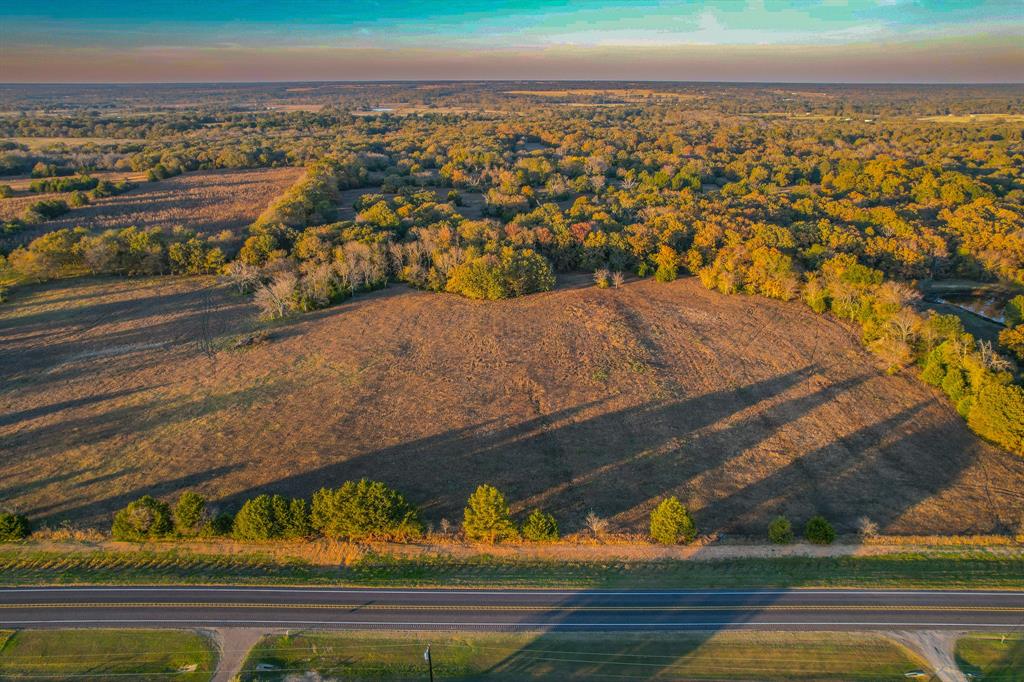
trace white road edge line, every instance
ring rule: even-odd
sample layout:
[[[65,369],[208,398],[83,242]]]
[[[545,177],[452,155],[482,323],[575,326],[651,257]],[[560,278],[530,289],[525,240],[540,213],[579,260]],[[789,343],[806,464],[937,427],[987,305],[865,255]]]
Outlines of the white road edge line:
[[[927,595],[980,596],[1024,596],[1024,591],[918,590],[803,589],[799,588],[774,590],[706,590],[684,591],[610,591],[590,590],[568,591],[532,590],[471,590],[427,588],[423,589],[409,589],[339,588],[335,589],[313,588],[288,588],[224,586],[177,586],[160,587],[106,587],[72,586],[11,588],[0,588],[0,593],[51,592],[192,592],[253,592],[309,594],[448,594],[520,596],[526,595],[577,596],[674,596],[757,595]]]
[[[376,626],[382,627],[425,626],[464,627],[509,627],[555,629],[563,627],[603,627],[624,629],[646,627],[662,629],[684,629],[690,627],[727,627],[800,626],[901,627],[924,628],[932,627],[953,628],[1013,628],[1011,624],[975,623],[871,622],[867,621],[832,622],[826,621],[784,622],[690,622],[674,624],[660,623],[554,623],[504,622],[411,622],[326,621],[288,620],[240,620],[218,619],[203,620],[189,619],[66,619],[62,620],[27,620],[5,621],[4,625],[106,623],[132,623],[151,624],[174,623],[192,623],[197,624],[224,623],[248,625],[350,625],[364,628]]]

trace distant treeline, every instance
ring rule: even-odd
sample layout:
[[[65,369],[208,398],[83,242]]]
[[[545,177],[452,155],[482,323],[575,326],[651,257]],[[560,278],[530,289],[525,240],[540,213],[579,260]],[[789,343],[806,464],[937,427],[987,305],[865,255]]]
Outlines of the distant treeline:
[[[72,207],[84,206],[98,199],[110,196],[115,196],[134,189],[137,185],[127,180],[116,182],[100,180],[86,176],[81,176],[74,178],[54,178],[44,181],[36,181],[32,183],[32,191],[41,192],[69,192],[67,199],[61,198],[42,199],[33,202],[20,216],[0,222],[0,234],[16,233],[29,227],[35,226],[68,213]],[[11,196],[9,186],[0,186],[0,197]],[[37,189],[36,182],[55,183],[45,185],[44,189]],[[45,278],[60,276],[59,272],[49,273]],[[86,187],[90,191],[82,191]]]

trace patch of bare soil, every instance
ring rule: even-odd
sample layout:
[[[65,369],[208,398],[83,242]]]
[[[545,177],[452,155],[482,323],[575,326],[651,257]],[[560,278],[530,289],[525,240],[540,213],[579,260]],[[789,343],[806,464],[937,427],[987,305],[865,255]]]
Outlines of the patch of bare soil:
[[[841,532],[852,532],[863,515],[891,533],[972,533],[998,531],[1016,522],[1024,483],[1024,461],[979,441],[938,395],[911,375],[886,377],[848,329],[795,303],[715,294],[691,278],[666,285],[640,280],[614,290],[596,289],[577,276],[551,292],[505,302],[479,302],[397,286],[274,326],[268,342],[231,350],[232,338],[253,328],[252,304],[207,280],[169,279],[68,281],[17,291],[0,312],[0,501],[49,523],[66,518],[106,525],[113,510],[144,493],[170,497],[192,488],[227,506],[262,491],[301,495],[360,476],[384,480],[424,507],[429,521],[460,520],[463,502],[479,483],[490,482],[505,491],[518,515],[537,505],[555,513],[565,533],[579,531],[589,510],[609,519],[613,531],[645,532],[649,510],[665,495],[677,495],[694,511],[700,530],[761,536],[771,517],[784,512],[799,526],[815,512],[828,516]]]
[[[939,682],[967,682],[968,678],[961,670],[956,660],[955,651],[957,640],[968,633],[963,632],[939,630],[901,631],[890,633],[890,637],[919,655],[932,667]]]
[[[229,682],[240,678],[244,663],[249,653],[259,642],[266,635],[279,633],[278,631],[265,628],[225,627],[203,632],[213,639],[219,654],[217,668],[211,682]]]

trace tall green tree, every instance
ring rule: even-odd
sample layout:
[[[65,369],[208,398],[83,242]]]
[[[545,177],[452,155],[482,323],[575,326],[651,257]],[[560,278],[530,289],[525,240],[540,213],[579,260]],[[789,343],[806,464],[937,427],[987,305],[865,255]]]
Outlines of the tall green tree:
[[[304,500],[290,500],[280,495],[272,495],[262,494],[245,502],[234,518],[232,530],[233,537],[240,540],[266,540],[282,538],[294,538],[303,537],[309,534],[309,524],[308,507]]]
[[[148,495],[130,503],[124,508],[118,511],[115,515],[112,527],[112,535],[116,540],[138,541],[163,537],[167,536],[173,530],[171,509],[167,504]]]
[[[688,510],[676,497],[672,496],[663,500],[650,514],[650,533],[653,539],[662,544],[675,544],[692,542],[696,535],[696,526]]]
[[[421,535],[423,530],[418,511],[403,495],[380,482],[363,479],[357,482],[349,481],[335,489],[323,488],[314,494],[312,505],[312,526],[328,538],[355,540],[374,539],[409,539]]]
[[[557,540],[559,537],[559,531],[557,523],[554,517],[550,514],[538,509],[534,509],[527,519],[522,528],[522,536],[528,540],[539,542],[548,542]]]
[[[784,516],[778,516],[769,524],[768,531],[768,536],[770,541],[776,544],[786,544],[791,543],[794,539],[794,534],[791,522]]]
[[[515,539],[518,535],[510,514],[510,510],[503,494],[491,485],[484,484],[479,486],[469,499],[464,512],[463,529],[468,540],[492,543],[510,539]]]
[[[0,512],[0,542],[16,542],[25,539],[29,534],[31,530],[30,524],[28,520],[25,516],[7,512]]]
[[[176,532],[181,535],[190,536],[198,534],[208,520],[206,510],[206,499],[193,491],[187,491],[180,496],[173,510],[174,524]]]
[[[804,529],[804,537],[811,543],[825,545],[830,544],[836,539],[836,533],[832,525],[822,515],[817,515],[808,520]]]

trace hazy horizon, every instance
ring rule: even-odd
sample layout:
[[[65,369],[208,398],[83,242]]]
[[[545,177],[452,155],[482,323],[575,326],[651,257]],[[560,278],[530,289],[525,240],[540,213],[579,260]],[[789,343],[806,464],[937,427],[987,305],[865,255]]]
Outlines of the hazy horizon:
[[[357,84],[361,85],[435,83],[467,84],[480,83],[528,83],[532,84],[555,83],[635,84],[688,85],[784,86],[789,85],[809,86],[813,85],[828,86],[896,87],[903,86],[926,87],[1011,87],[1024,86],[1024,80],[988,82],[982,81],[885,81],[743,80],[698,80],[567,78],[429,78],[389,79],[351,78],[347,79],[329,79],[297,80],[290,79],[260,80],[134,81],[0,81],[0,87],[61,87],[152,86],[191,86],[272,85]]]
[[[342,4],[303,0],[274,5],[235,0],[215,4],[186,0],[127,5],[109,0],[40,0],[36,3],[1,7],[3,63],[0,80],[6,83],[167,83],[560,80],[678,82],[984,84],[1019,83],[1024,69],[1024,12],[1020,0],[852,0],[843,3],[788,0],[625,2],[621,0],[470,0],[450,6],[421,0],[391,0]]]

